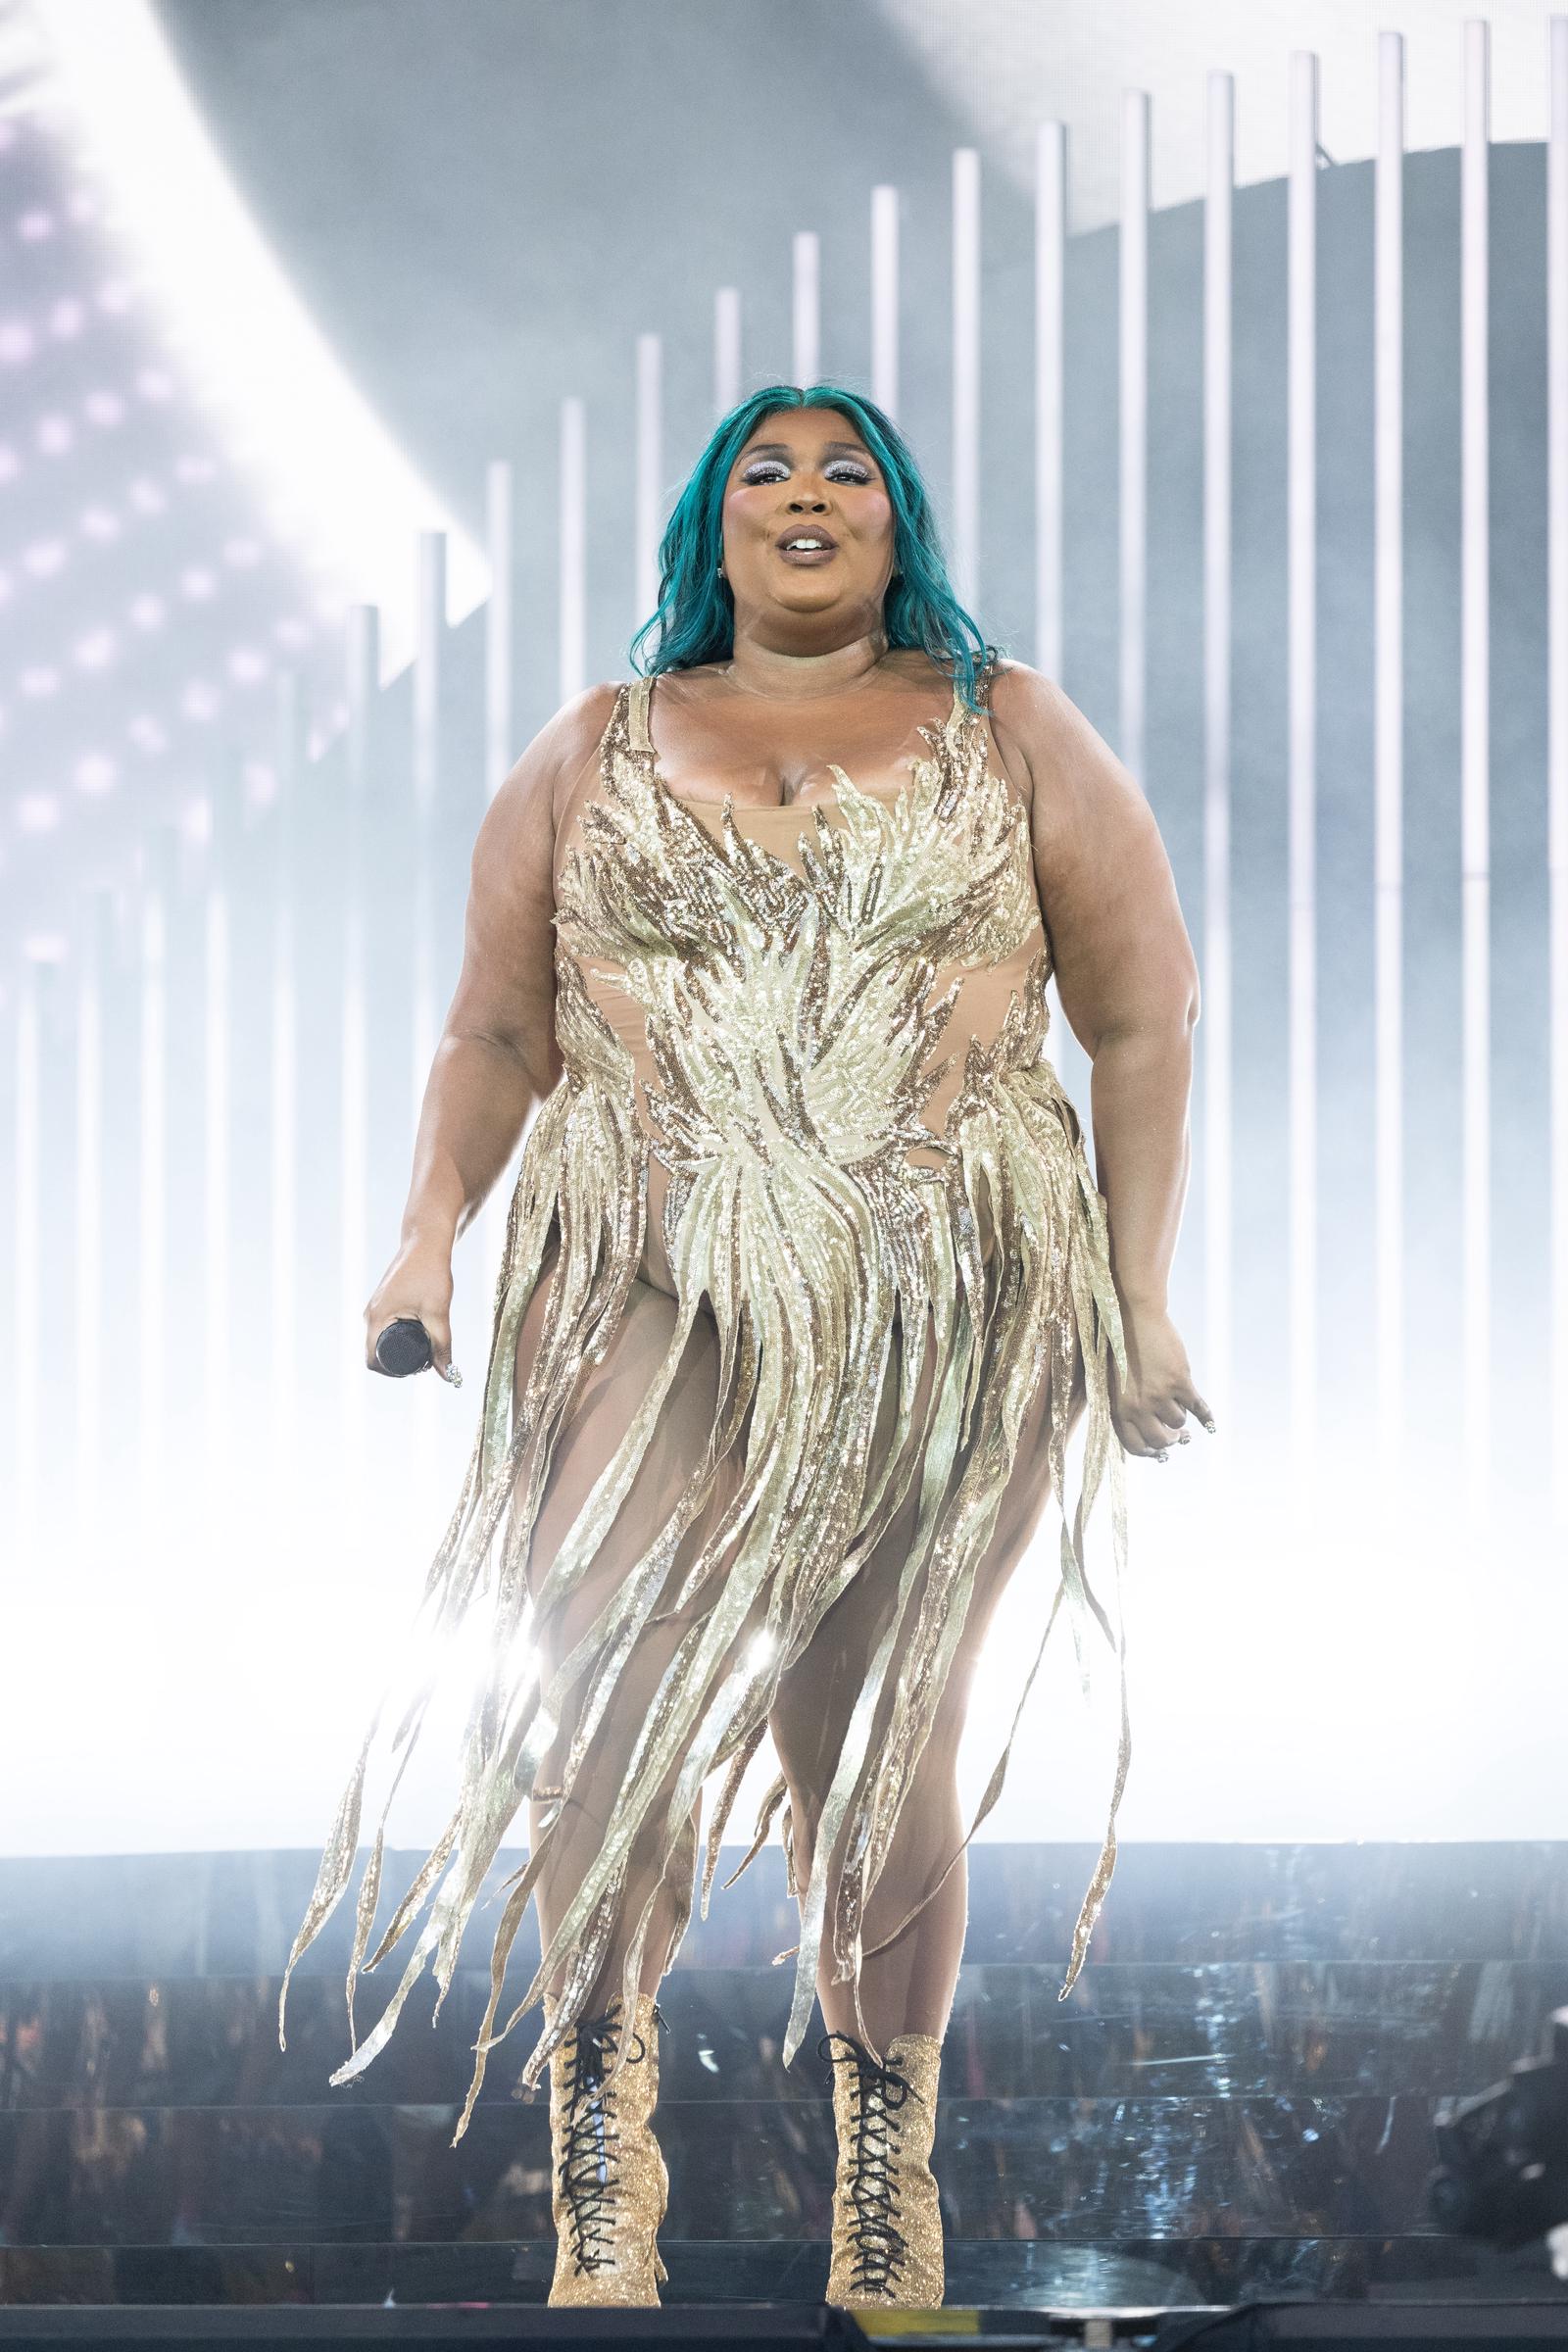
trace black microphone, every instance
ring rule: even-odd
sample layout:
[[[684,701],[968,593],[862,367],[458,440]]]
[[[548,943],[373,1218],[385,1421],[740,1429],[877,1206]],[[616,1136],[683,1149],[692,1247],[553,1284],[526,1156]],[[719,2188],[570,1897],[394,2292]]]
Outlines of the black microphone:
[[[388,1324],[377,1337],[374,1350],[377,1364],[383,1373],[400,1378],[421,1371],[432,1362],[432,1349],[429,1336],[418,1318],[399,1317]]]

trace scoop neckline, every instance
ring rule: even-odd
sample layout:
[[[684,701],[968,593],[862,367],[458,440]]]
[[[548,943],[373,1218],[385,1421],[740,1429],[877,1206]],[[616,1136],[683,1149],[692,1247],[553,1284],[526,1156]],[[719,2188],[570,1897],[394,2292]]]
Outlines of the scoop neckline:
[[[659,673],[651,672],[627,686],[628,707],[640,684],[646,688],[641,717],[644,744],[632,748],[646,761],[650,777],[668,800],[685,808],[711,808],[723,815],[808,817],[821,808],[838,804],[839,794],[808,803],[735,804],[732,792],[717,799],[700,798],[677,792],[663,773],[651,725],[652,697]],[[957,721],[967,714],[955,678],[949,710],[941,721],[925,722],[920,731],[928,733],[936,726],[943,741],[951,741]],[[850,777],[853,789],[866,799],[879,800],[902,798],[911,786],[912,775],[906,782],[890,787],[871,788],[858,785]],[[841,774],[849,774],[839,762],[831,762]]]

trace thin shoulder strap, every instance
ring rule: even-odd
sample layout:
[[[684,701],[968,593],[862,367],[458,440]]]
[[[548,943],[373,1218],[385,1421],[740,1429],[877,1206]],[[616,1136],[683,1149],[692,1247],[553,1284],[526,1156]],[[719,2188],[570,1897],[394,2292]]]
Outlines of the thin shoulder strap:
[[[965,720],[974,716],[963,702],[958,683],[955,677],[952,704],[945,727],[945,733],[951,738]],[[991,686],[996,673],[996,661],[989,652],[975,671],[975,686],[978,699],[983,709],[987,702]]]
[[[648,720],[649,703],[653,680],[652,675],[641,675],[632,680],[627,703],[629,741],[634,752],[651,755],[653,747]]]

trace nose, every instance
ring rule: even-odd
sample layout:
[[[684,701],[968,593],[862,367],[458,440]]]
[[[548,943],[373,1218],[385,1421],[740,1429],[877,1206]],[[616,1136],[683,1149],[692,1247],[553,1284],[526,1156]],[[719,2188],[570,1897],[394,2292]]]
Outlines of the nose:
[[[789,502],[792,509],[807,507],[820,509],[825,507],[827,502],[822,496],[818,495],[808,497],[798,493]]]

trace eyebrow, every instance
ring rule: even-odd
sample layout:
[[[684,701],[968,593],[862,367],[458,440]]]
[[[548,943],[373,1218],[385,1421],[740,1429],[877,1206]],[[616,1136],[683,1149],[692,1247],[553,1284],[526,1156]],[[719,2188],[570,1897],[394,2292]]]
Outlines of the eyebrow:
[[[871,459],[871,454],[862,442],[851,440],[832,440],[823,444],[823,453],[848,453]],[[775,442],[750,444],[741,456],[748,458],[765,454],[790,458],[793,454],[788,444]]]

